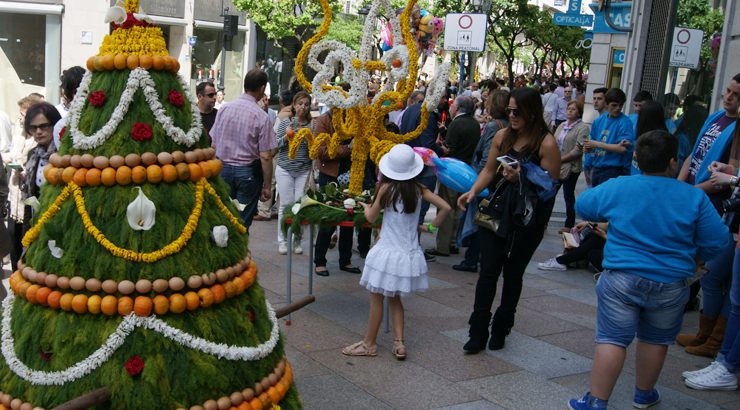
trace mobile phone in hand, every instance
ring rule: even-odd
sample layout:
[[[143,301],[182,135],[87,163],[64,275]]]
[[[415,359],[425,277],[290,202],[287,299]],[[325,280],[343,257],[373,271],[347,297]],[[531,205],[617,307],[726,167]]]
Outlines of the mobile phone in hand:
[[[502,156],[497,157],[497,161],[501,162],[501,163],[509,165],[512,168],[517,168],[518,164],[519,164],[518,160],[506,155]]]

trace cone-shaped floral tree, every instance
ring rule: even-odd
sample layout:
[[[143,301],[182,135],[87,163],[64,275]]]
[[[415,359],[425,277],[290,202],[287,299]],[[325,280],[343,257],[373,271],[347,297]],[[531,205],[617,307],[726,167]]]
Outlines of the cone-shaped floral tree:
[[[256,280],[256,265],[248,254],[246,228],[241,224],[225,184],[218,176],[222,165],[204,138],[199,112],[185,82],[177,77],[179,63],[168,55],[161,31],[140,11],[137,0],[129,0],[110,9],[107,17],[114,29],[105,39],[99,53],[87,61],[88,70],[74,100],[58,150],[43,173],[47,182],[41,190],[41,205],[23,242],[28,249],[10,280],[12,291],[2,304],[0,380],[0,408],[51,408],[102,387],[109,389],[111,399],[97,408],[134,409],[198,408],[223,409],[300,408],[278,329],[277,319]]]

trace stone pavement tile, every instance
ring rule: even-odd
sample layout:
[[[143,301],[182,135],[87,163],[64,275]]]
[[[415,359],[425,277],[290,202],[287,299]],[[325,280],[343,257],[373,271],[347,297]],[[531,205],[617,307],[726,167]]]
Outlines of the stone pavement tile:
[[[469,402],[456,405],[437,408],[431,410],[505,410],[504,408],[496,405],[488,401],[484,400],[478,400],[480,401]]]
[[[472,309],[474,294],[472,289],[468,288],[454,287],[456,288],[444,289],[430,289],[419,295],[420,296],[437,302],[448,307],[459,310],[463,314],[468,315],[470,309]]]
[[[338,351],[343,347],[357,341],[358,335],[348,329],[342,324],[338,324],[332,320],[328,319],[306,307],[292,314],[291,326],[287,326],[283,323],[281,330],[286,339],[288,344],[297,350],[303,352],[308,352],[318,350],[336,349]],[[365,324],[363,323],[363,333]],[[366,320],[366,316],[362,320]]]
[[[595,332],[591,329],[584,329],[582,330],[575,330],[554,334],[539,336],[538,339],[553,345],[575,353],[581,356],[593,359],[595,345],[594,340]]]
[[[537,263],[544,261],[543,260],[533,258],[525,270],[525,282],[530,275],[531,275],[550,280],[560,282],[571,288],[589,289],[593,292],[595,285],[593,278],[593,272],[582,269],[569,269],[565,271],[543,271],[538,269]]]
[[[699,399],[691,395],[687,394],[689,389],[674,389],[667,386],[659,380],[657,387],[661,394],[661,403],[651,408],[657,410],[679,409],[686,410],[719,410],[720,407]],[[632,402],[634,391],[634,376],[627,372],[623,372],[618,380],[611,398],[609,400],[609,409],[632,409]],[[588,389],[590,377],[589,372],[560,378],[551,379],[551,381],[560,384],[577,392],[577,396],[581,396]]]
[[[504,349],[496,351],[486,351],[486,353],[536,374],[548,378],[557,377],[589,371],[591,367],[591,360],[566,350],[520,333],[513,331],[506,339],[506,344]],[[467,329],[462,329],[443,333],[448,336],[463,343],[468,340]]]
[[[311,378],[313,377],[333,374],[330,370],[321,364],[289,344],[289,340],[285,344],[285,354],[290,363],[293,368],[297,380]]]
[[[572,392],[560,385],[551,382],[540,375],[525,371],[520,371],[511,373],[471,380],[458,383],[460,385],[480,395],[485,399],[505,409],[520,410],[548,410],[562,408],[559,404],[564,403],[572,396]]]
[[[596,315],[596,311],[595,307],[568,299],[555,295],[530,298],[523,302],[524,307],[550,315],[576,324],[582,327],[595,328]]]
[[[527,308],[527,300],[522,300],[518,307],[514,326],[514,330],[529,336],[536,337],[551,334],[558,334],[563,332],[572,331],[583,329],[583,327],[575,323],[557,318],[548,314]]]
[[[394,408],[392,407],[338,375],[333,374],[304,378],[296,378],[296,385],[303,403],[303,408],[307,410],[312,410],[335,409],[339,408],[363,410],[390,410]]]
[[[426,297],[425,292],[422,292],[417,295],[402,298],[406,317],[432,317],[440,319],[443,318],[457,318],[463,316],[467,317],[468,313],[467,310],[460,310],[446,305]]]
[[[597,296],[595,291],[591,291],[582,289],[572,289],[556,289],[548,291],[548,293],[563,297],[577,302],[586,304],[594,307],[595,309],[597,306]]]
[[[317,297],[317,301],[304,308],[313,312],[334,323],[338,326],[359,334],[364,334],[366,329],[369,305],[367,297],[357,297],[353,294],[341,293],[327,293]],[[362,293],[366,295],[367,291]]]
[[[389,351],[381,350],[376,358],[362,357],[348,357],[334,351],[311,352],[310,356],[322,363],[355,385],[360,386],[367,392],[378,399],[397,409],[426,409],[447,406],[482,399],[478,395],[453,383],[433,372],[408,359],[404,362],[396,361]],[[344,408],[355,408],[349,405]]]
[[[524,286],[544,291],[547,291],[555,289],[570,288],[571,286],[565,283],[548,279],[545,274],[527,274],[524,279]]]

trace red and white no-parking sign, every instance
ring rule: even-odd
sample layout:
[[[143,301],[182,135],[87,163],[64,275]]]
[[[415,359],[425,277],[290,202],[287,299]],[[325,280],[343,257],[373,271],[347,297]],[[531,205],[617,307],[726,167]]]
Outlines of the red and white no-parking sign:
[[[482,52],[485,48],[485,44],[487,24],[487,17],[485,14],[463,13],[451,13],[446,15],[445,20],[445,26],[444,49],[447,51],[467,51]]]
[[[673,38],[669,65],[675,67],[683,67],[695,69],[698,68],[701,46],[703,39],[703,30],[675,27]]]

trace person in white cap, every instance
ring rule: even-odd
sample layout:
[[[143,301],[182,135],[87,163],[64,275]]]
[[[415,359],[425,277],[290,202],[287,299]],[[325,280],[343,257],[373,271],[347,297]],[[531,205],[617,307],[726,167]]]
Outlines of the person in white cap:
[[[379,166],[382,176],[372,205],[362,203],[367,220],[372,223],[376,220],[381,210],[384,210],[382,231],[379,240],[367,255],[360,284],[370,291],[370,310],[367,331],[363,340],[341,349],[343,354],[351,356],[377,356],[376,340],[383,313],[383,298],[388,297],[394,336],[392,353],[399,360],[404,360],[407,354],[404,342],[404,314],[400,296],[426,289],[428,285],[426,261],[417,237],[419,231],[434,233],[452,208],[444,200],[419,183],[417,179],[424,166],[422,159],[408,145],[398,144],[380,159]],[[437,207],[437,215],[431,224],[419,225],[418,220],[422,198]]]

